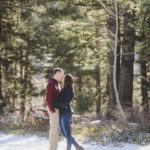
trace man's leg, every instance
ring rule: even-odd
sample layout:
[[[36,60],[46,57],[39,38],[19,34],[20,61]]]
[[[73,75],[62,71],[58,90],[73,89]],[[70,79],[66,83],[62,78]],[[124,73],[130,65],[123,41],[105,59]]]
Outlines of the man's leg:
[[[58,138],[59,126],[59,110],[58,109],[54,109],[57,111],[54,113],[53,113],[49,111],[50,123],[49,139],[49,150],[57,150],[57,142]]]

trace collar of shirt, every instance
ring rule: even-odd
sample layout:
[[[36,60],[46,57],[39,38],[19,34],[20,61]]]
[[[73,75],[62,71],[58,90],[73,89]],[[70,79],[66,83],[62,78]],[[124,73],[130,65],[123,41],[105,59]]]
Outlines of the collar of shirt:
[[[56,79],[52,78],[53,81],[58,84],[58,81]]]

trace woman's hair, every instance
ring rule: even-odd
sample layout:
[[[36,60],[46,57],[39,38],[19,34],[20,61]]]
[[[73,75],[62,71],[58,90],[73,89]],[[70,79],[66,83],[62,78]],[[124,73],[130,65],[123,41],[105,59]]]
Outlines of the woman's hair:
[[[64,89],[68,87],[72,87],[74,90],[74,80],[71,74],[65,74],[64,79],[64,83],[63,87]]]

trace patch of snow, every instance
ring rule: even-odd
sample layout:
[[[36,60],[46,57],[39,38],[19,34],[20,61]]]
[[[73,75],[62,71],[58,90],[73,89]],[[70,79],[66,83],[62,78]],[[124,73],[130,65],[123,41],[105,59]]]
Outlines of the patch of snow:
[[[6,134],[0,133],[0,150],[48,150],[48,139],[46,138],[30,135],[23,136],[23,135]],[[80,143],[85,149],[86,150],[150,150],[150,145],[146,146],[144,146],[133,144],[128,144],[124,143],[114,144],[104,146],[91,141],[92,142],[84,143]],[[64,140],[58,142],[58,150],[66,150],[66,141]],[[74,146],[73,148],[72,146],[72,150],[75,150]]]
[[[95,124],[97,125],[101,124],[101,120],[98,120],[90,122],[90,124],[94,124],[93,125]]]

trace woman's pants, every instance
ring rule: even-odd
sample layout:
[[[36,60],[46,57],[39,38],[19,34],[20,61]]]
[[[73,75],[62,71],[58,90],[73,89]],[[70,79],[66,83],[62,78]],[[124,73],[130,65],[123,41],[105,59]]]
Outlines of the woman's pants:
[[[60,127],[61,135],[65,137],[67,140],[67,150],[71,150],[71,144],[72,144],[77,148],[80,146],[78,144],[71,135],[71,124],[72,114],[70,113],[67,114],[61,115],[60,122]]]

